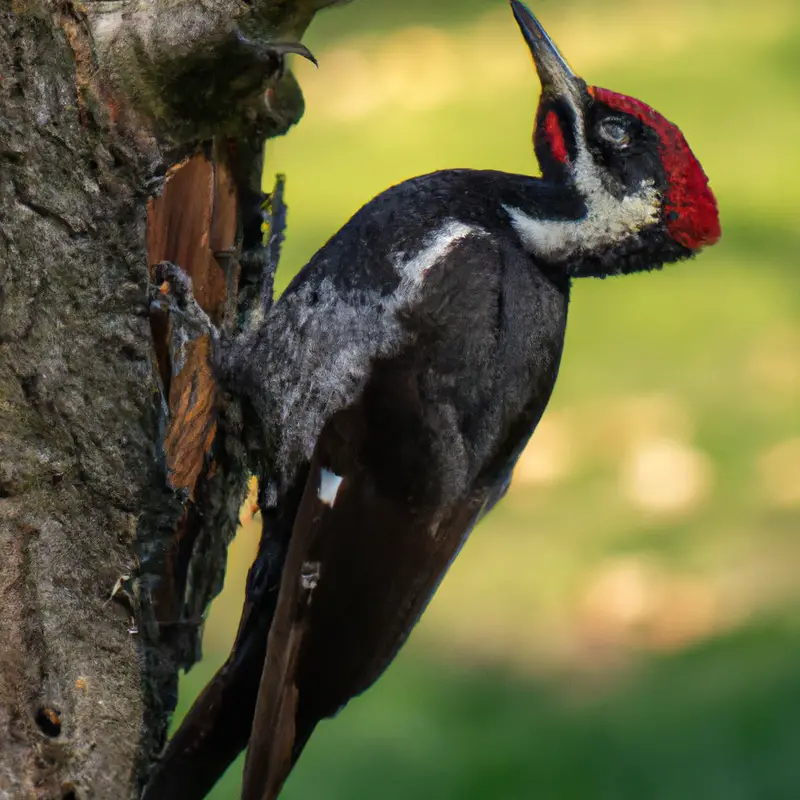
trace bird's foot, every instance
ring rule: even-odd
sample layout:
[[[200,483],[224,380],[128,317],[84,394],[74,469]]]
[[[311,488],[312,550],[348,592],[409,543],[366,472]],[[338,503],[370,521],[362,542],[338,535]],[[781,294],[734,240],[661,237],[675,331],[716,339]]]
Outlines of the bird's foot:
[[[154,277],[155,281],[150,290],[151,308],[168,314],[183,321],[198,334],[209,334],[213,342],[219,340],[219,332],[206,313],[197,302],[193,294],[191,278],[177,265],[171,262],[164,261],[157,264],[154,269]]]
[[[242,51],[246,52],[256,61],[264,64],[267,69],[267,74],[274,78],[282,76],[285,66],[285,56],[291,54],[299,55],[318,66],[317,60],[308,48],[299,42],[271,42],[249,37],[237,27],[235,34],[237,42]]]

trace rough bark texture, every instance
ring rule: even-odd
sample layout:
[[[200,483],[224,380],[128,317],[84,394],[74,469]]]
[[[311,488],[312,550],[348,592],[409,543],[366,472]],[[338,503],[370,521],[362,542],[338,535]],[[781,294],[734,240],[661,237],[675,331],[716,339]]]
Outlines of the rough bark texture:
[[[125,798],[138,796],[150,765],[164,744],[168,719],[177,699],[177,669],[197,661],[203,616],[209,600],[221,587],[227,545],[235,530],[246,481],[236,403],[220,395],[209,369],[209,342],[150,312],[148,271],[160,259],[174,259],[192,276],[200,303],[218,324],[236,311],[238,269],[217,252],[236,250],[237,200],[230,154],[207,142],[172,170],[157,200],[147,190],[164,148],[148,129],[117,125],[120,108],[92,84],[97,73],[92,38],[82,5],[24,5],[0,0],[0,798]],[[325,0],[277,0],[263,3],[297,36]],[[290,107],[283,105],[273,132],[283,132],[303,111],[299,92]]]
[[[159,537],[156,524],[144,531],[138,524],[143,515],[167,530],[182,508],[161,480],[157,409],[158,387],[153,370],[146,299],[145,196],[137,192],[147,175],[147,160],[135,147],[104,132],[80,95],[69,19],[11,11],[7,6],[0,15],[0,402],[0,797],[128,797],[138,781],[143,762],[162,744],[165,690],[175,691],[175,675],[137,631],[139,614],[132,581],[137,572],[137,536]]]

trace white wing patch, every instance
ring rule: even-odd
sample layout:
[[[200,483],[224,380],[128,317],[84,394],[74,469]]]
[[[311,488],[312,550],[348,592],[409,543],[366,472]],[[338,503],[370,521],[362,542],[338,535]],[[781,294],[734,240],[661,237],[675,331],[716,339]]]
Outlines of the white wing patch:
[[[451,220],[439,228],[426,238],[425,247],[410,259],[405,259],[405,253],[400,253],[395,256],[395,267],[403,280],[415,288],[421,285],[431,268],[443,259],[457,242],[473,234],[483,235],[484,231],[480,229],[455,220]]]
[[[321,502],[331,507],[334,506],[340,485],[343,479],[342,477],[323,467],[320,474],[320,483],[318,491],[318,497]]]

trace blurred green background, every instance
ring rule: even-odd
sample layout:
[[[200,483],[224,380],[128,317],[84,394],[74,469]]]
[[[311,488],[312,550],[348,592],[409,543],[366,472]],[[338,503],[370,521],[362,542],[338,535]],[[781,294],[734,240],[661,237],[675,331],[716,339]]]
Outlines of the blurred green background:
[[[699,0],[540,1],[531,7],[578,72],[590,82],[640,97],[679,124],[710,176],[721,207],[723,241],[698,259],[657,273],[576,284],[562,371],[550,408],[523,457],[508,498],[474,533],[406,648],[381,681],[334,720],[320,726],[281,797],[291,800],[495,799],[586,800],[772,800],[800,798],[800,145],[800,4],[795,0]],[[539,83],[505,0],[358,0],[321,14],[306,38],[321,67],[295,64],[308,104],[300,126],[268,149],[267,184],[276,170],[288,175],[289,228],[280,285],[364,202],[394,182],[434,169],[466,166],[535,173],[530,136]],[[237,624],[246,570],[253,556],[261,520],[246,522],[232,548],[225,591],[212,607],[205,634],[205,659],[182,682],[180,715],[226,655]],[[240,763],[216,787],[214,800],[238,798]]]

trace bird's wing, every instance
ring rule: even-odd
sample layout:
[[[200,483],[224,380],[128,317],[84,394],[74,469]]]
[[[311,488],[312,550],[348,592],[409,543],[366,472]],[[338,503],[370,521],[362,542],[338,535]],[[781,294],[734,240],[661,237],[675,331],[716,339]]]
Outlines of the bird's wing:
[[[543,410],[554,382],[563,338],[566,298],[516,252],[502,253],[489,238],[454,248],[427,278],[431,286],[404,319],[413,336],[407,347],[371,362],[368,379],[355,403],[331,415],[316,442],[311,466],[289,544],[248,753],[244,800],[261,800],[275,796],[319,720],[332,715],[379,677],[406,639],[483,509],[503,495],[515,459]]]
[[[468,490],[459,502],[442,506],[435,452],[438,437],[453,435],[426,420],[423,405],[406,402],[413,391],[414,375],[408,371],[393,378],[407,384],[407,394],[399,403],[385,404],[388,395],[381,389],[381,408],[371,406],[369,389],[361,403],[334,416],[319,438],[287,554],[248,752],[243,800],[275,797],[319,719],[330,716],[377,679],[402,646],[479,515],[489,490]]]

